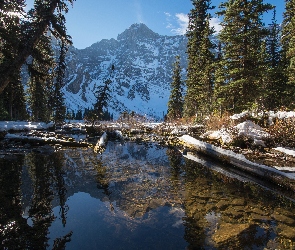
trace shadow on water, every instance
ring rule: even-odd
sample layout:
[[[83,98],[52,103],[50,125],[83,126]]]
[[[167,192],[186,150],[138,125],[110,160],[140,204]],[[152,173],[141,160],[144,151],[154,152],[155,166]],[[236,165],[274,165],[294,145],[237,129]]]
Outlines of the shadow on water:
[[[61,211],[61,217],[65,217],[66,210],[65,207],[65,194],[66,190],[63,183],[62,162],[62,155],[57,154],[53,157],[47,155],[29,154],[27,156],[23,155],[11,156],[0,159],[1,172],[0,177],[0,198],[1,202],[0,227],[0,233],[2,248],[7,249],[45,249],[49,246],[48,242],[49,240],[48,235],[50,226],[55,219],[55,216],[52,211],[52,202],[56,195],[59,199]],[[66,242],[70,240],[72,232],[56,238],[51,249],[63,249]]]
[[[218,166],[223,171],[217,171],[207,166],[213,165],[209,159],[201,158],[204,165],[184,158],[177,150],[164,148],[154,144],[116,143],[111,141],[102,155],[94,154],[92,149],[65,149],[51,154],[31,153],[24,155],[13,155],[0,157],[0,238],[3,249],[291,249],[295,241],[295,204],[282,193],[277,193],[262,187],[245,178],[238,180],[225,168]]]

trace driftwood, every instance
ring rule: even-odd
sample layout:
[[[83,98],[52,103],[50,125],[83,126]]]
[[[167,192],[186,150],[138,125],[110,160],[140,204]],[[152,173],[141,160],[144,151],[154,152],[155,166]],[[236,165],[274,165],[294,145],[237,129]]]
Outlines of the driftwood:
[[[105,149],[105,148],[107,141],[107,134],[105,131],[103,134],[97,142],[94,148],[94,152],[97,153],[102,153]]]
[[[271,167],[264,165],[255,163],[250,161],[246,159],[244,155],[234,153],[233,151],[223,149],[202,141],[198,140],[187,135],[185,135],[179,138],[183,145],[188,148],[194,151],[200,152],[213,158],[218,160],[229,164],[239,169],[274,183],[294,190],[295,188],[295,173],[289,173],[283,172]]]
[[[24,144],[39,145],[56,145],[56,144],[64,146],[73,147],[90,147],[93,145],[87,142],[80,142],[62,139],[59,139],[54,137],[50,138],[42,137],[19,136],[9,134],[5,136],[6,141],[7,140],[16,142],[20,142]]]

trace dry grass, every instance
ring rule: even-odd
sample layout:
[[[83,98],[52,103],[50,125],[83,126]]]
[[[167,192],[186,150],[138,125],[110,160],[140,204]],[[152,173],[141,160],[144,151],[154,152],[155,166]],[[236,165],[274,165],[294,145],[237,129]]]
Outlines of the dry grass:
[[[228,128],[233,126],[233,121],[234,120],[230,119],[230,115],[227,113],[221,116],[215,115],[211,115],[205,122],[205,128],[207,131],[212,130],[218,130],[222,128]]]
[[[295,118],[288,118],[284,119],[279,119],[275,120],[274,124],[272,125],[268,128],[268,132],[273,141],[275,145],[280,146],[295,147]]]

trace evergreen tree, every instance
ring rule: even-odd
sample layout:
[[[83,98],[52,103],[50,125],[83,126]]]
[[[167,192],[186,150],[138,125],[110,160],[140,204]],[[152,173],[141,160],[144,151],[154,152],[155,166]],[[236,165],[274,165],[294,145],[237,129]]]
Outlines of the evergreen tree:
[[[183,90],[183,83],[181,79],[180,56],[179,58],[179,55],[177,56],[173,66],[173,73],[171,85],[171,92],[168,104],[168,115],[167,113],[168,118],[173,119],[181,118],[182,117],[183,105],[183,98],[182,94]]]
[[[0,62],[2,66],[6,65],[6,64],[16,56],[17,56],[17,48],[22,45],[20,39],[21,29],[21,22],[22,22],[20,17],[25,15],[24,6],[25,8],[24,0],[5,0],[0,2],[0,18],[1,22],[0,27]],[[20,71],[15,71],[11,79],[14,79],[16,74]]]
[[[208,113],[209,110],[208,105],[210,105],[210,100],[212,96],[213,76],[213,61],[214,57],[212,51],[214,47],[213,43],[210,40],[210,36],[214,33],[213,29],[209,27],[209,22],[211,15],[207,12],[212,9],[210,0],[192,0],[194,8],[189,12],[189,23],[187,33],[188,40],[187,49],[188,58],[187,79],[186,83],[187,87],[187,91],[184,104],[184,110],[185,116],[191,116],[196,115],[201,116]]]
[[[224,18],[221,24],[223,28],[219,34],[219,38],[222,43],[222,58],[219,64],[220,69],[216,72],[216,77],[220,87],[217,91],[219,94],[219,101],[222,108],[228,109],[234,112],[239,112],[245,109],[249,109],[260,98],[261,90],[261,72],[258,71],[261,67],[261,57],[260,50],[262,47],[262,43],[268,33],[262,22],[262,16],[266,11],[270,10],[274,7],[269,4],[263,4],[263,0],[229,0],[221,5],[218,14]]]
[[[285,102],[287,106],[294,106],[293,99],[295,92],[295,34],[294,36],[295,30],[295,0],[285,0],[285,9],[283,22],[282,27],[282,41],[281,39],[282,45],[282,59],[284,71],[284,75],[286,83],[285,98],[286,102]]]
[[[64,41],[61,41],[59,58],[56,71],[56,76],[54,88],[53,102],[53,106],[54,116],[55,123],[60,123],[64,121],[66,112],[66,108],[65,106],[64,99],[62,91],[62,87],[64,86],[64,79],[66,67],[66,61],[65,63],[66,55],[68,49]]]
[[[1,22],[0,27],[0,75],[1,73],[1,67],[9,62],[13,57],[17,56],[17,48],[22,45],[20,43],[21,25],[23,22],[20,17],[25,16],[24,6],[25,8],[25,0],[5,0],[0,2],[0,18]],[[20,70],[15,70],[11,77],[11,85],[3,94],[0,90],[0,96],[2,100],[2,115],[0,115],[4,118],[12,120],[18,119],[22,120],[27,118],[25,106],[24,91],[20,81]],[[2,74],[6,75],[7,72],[3,72]]]
[[[77,120],[82,120],[83,114],[82,115],[82,110],[78,110],[76,115],[75,118]]]
[[[53,95],[53,70],[55,63],[51,46],[51,40],[49,35],[43,34],[41,39],[37,45],[32,52],[32,63],[28,67],[29,72],[30,76],[29,89],[29,103],[32,114],[32,120],[39,121],[50,121],[52,114],[53,109],[52,104],[49,100]]]
[[[110,98],[110,90],[109,85],[113,82],[109,79],[107,79],[104,83],[104,85],[98,86],[96,92],[96,97],[97,99],[95,104],[94,105],[94,110],[95,118],[99,120],[100,119],[102,119],[104,112],[107,107],[109,98]]]
[[[269,110],[279,107],[284,104],[285,101],[283,97],[286,86],[284,77],[283,72],[282,59],[282,55],[280,39],[281,33],[280,25],[277,24],[276,15],[276,10],[274,7],[272,22],[269,27],[270,31],[266,41],[266,57],[267,62],[264,64],[268,64],[268,69],[265,73],[267,80],[267,84],[265,87],[265,92],[266,94],[264,102],[264,106]]]
[[[8,87],[0,94],[0,98],[2,99],[2,106],[4,110],[2,110],[3,114],[3,117],[7,116],[6,117],[7,120],[26,120],[28,117],[26,109],[26,103],[24,91],[24,88],[21,81],[20,76],[21,75],[16,75],[15,79],[14,79]]]
[[[0,20],[1,18],[0,35],[0,93],[2,93],[5,88],[13,79],[15,75],[21,68],[33,51],[46,31],[50,28],[53,33],[56,37],[62,37],[67,40],[68,40],[62,25],[60,25],[60,20],[64,20],[64,15],[68,10],[68,3],[72,4],[74,0],[53,0],[49,1],[45,0],[35,0],[34,4],[34,8],[27,13],[24,12],[24,0],[3,0],[0,4]],[[20,18],[20,16],[24,16],[27,18]],[[11,15],[11,11],[16,14]]]
[[[213,103],[213,108],[215,112],[218,111],[220,116],[222,115],[223,109],[222,105],[225,103],[225,99],[223,94],[222,91],[225,85],[226,85],[224,81],[225,77],[228,73],[227,72],[227,68],[223,68],[223,53],[222,44],[219,40],[218,46],[218,50],[216,59],[214,65],[214,80],[215,78],[214,84]]]
[[[95,93],[96,97],[96,102],[94,105],[94,109],[92,115],[91,114],[93,123],[98,119],[98,120],[102,119],[107,108],[109,99],[110,99],[110,90],[109,86],[112,82],[111,77],[112,79],[112,74],[114,71],[114,65],[112,65],[111,68],[110,78],[107,79],[104,83],[104,85],[98,86],[97,89]]]

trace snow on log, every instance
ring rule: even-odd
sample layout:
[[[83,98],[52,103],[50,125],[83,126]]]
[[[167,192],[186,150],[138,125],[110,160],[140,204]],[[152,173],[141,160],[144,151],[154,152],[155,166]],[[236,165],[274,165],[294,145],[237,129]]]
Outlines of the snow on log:
[[[0,121],[0,131],[6,131],[13,130],[17,131],[28,130],[37,130],[48,129],[54,126],[54,123],[52,122],[48,123],[40,122],[25,122],[21,121],[17,122],[11,121]]]
[[[106,144],[107,140],[107,134],[105,131],[103,134],[97,142],[94,148],[94,152],[97,153],[102,153],[105,149]]]
[[[42,137],[28,136],[22,135],[8,134],[10,133],[6,134],[5,139],[12,141],[19,141],[24,143],[33,144],[38,144],[42,145],[49,144],[58,144],[63,146],[76,147],[89,147],[92,145],[86,142],[82,142],[70,141],[63,139],[59,139],[55,137]]]
[[[105,131],[98,141],[96,145],[97,146],[102,147],[106,145],[107,139],[107,134]]]
[[[290,149],[281,147],[275,147],[277,148],[272,148],[275,150],[281,152],[285,154],[290,155],[294,157],[295,157],[295,151],[294,149]]]
[[[184,135],[179,138],[183,143],[186,146],[200,152],[205,154],[214,158],[230,164],[237,167],[242,170],[256,175],[265,179],[273,182],[277,184],[289,187],[293,189],[295,188],[295,173],[286,173],[265,165],[260,164],[249,161],[244,155],[235,153],[233,151],[220,148],[213,145],[196,139],[188,135]]]

